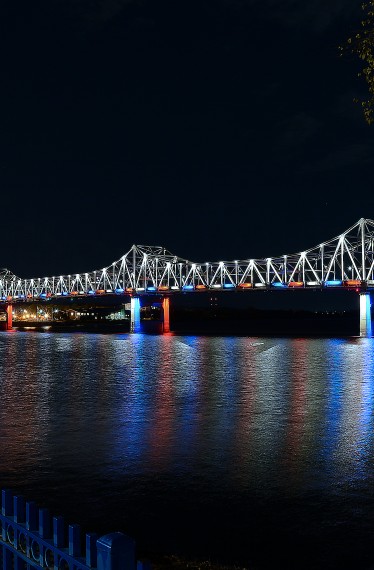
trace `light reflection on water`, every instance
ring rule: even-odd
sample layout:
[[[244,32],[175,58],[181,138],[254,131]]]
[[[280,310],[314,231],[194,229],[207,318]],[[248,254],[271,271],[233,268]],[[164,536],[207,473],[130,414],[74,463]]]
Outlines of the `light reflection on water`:
[[[80,522],[86,530],[130,532],[145,551],[176,552],[268,567],[266,555],[270,543],[277,548],[280,563],[287,560],[287,568],[296,568],[302,558],[302,568],[365,568],[371,558],[371,539],[374,521],[373,468],[374,339],[262,339],[242,337],[210,337],[176,336],[0,333],[0,467],[2,487],[9,486],[75,522]]]

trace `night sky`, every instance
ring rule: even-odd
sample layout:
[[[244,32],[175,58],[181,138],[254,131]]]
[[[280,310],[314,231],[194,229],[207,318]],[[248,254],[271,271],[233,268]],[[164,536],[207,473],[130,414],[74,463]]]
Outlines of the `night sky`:
[[[366,95],[366,85],[357,76],[360,62],[352,57],[339,58],[338,46],[361,24],[361,0],[185,0],[52,0],[29,2],[3,2],[0,9],[1,81],[0,173],[2,205],[1,264],[23,277],[90,271],[108,265],[136,244],[161,244],[177,255],[199,262],[272,256],[301,251],[338,234],[362,217],[374,219],[373,168],[374,127],[368,127],[353,97]]]

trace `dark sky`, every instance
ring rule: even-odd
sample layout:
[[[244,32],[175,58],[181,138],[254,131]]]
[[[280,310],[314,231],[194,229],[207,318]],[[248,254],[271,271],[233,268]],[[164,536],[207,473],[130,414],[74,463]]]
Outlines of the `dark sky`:
[[[273,256],[303,250],[336,235],[362,217],[374,218],[373,169],[374,127],[369,128],[352,98],[365,93],[365,85],[357,76],[360,64],[353,58],[339,58],[338,47],[361,24],[361,0],[162,0],[52,0],[29,2],[1,2],[0,15],[1,69],[0,177],[2,202],[1,263],[24,277],[88,271],[110,264],[135,244],[161,244],[177,255],[196,261],[218,260]]]

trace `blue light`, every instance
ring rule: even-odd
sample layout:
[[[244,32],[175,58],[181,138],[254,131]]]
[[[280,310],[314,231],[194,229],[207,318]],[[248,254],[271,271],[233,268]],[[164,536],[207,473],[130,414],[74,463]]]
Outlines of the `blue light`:
[[[181,288],[184,290],[193,290],[194,288],[194,286],[192,285],[185,285]]]
[[[42,293],[38,296],[41,298],[46,298],[46,293]]]
[[[119,288],[115,289],[115,292],[116,294],[120,294],[124,293],[124,289],[122,288]]]
[[[6,300],[6,296],[2,296],[1,299],[2,300]]]
[[[338,286],[342,285],[342,281],[340,280],[328,280],[330,281],[325,281],[325,286]]]
[[[25,295],[19,295],[19,299],[25,299]]]
[[[68,292],[64,291],[62,293],[63,296],[67,296],[68,294]]]
[[[234,284],[230,283],[226,283],[222,286],[225,288],[234,288],[235,286]]]
[[[273,282],[271,285],[275,287],[282,288],[284,288],[288,286],[285,283],[281,282]]]
[[[96,292],[92,290],[88,290],[87,293],[90,295],[94,295],[95,293]]]
[[[147,291],[156,291],[156,287],[152,286],[148,286],[150,287],[147,287]]]
[[[131,321],[132,321],[130,326],[132,326],[133,332],[140,332],[141,330],[140,315],[140,301],[139,297],[134,298],[133,296],[131,299]]]

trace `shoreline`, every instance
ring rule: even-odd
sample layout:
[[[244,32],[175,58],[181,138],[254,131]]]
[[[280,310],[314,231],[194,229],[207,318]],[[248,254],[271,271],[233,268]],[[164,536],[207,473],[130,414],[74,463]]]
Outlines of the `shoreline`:
[[[319,337],[352,337],[359,336],[359,325],[357,316],[328,316],[324,315],[302,317],[296,316],[280,317],[256,316],[247,320],[243,319],[215,318],[209,319],[187,319],[171,321],[171,332],[167,334],[195,336],[243,336],[266,337],[297,337],[304,336],[312,338]],[[130,334],[130,320],[102,321],[64,321],[54,322],[48,321],[44,322],[36,321],[25,322],[13,321],[13,331],[28,332],[59,332],[109,334]],[[141,320],[142,334],[162,334],[162,322],[155,320]],[[5,326],[0,328],[5,331]]]

